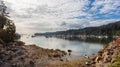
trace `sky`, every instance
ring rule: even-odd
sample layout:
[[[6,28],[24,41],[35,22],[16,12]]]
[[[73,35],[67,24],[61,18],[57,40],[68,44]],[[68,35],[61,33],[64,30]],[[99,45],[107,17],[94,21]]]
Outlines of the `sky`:
[[[38,32],[41,33],[46,32],[63,31],[61,30],[75,29],[87,27],[94,26],[98,26],[114,22],[120,20],[120,0],[4,0],[6,5],[7,5],[9,13],[10,13],[11,18],[14,22],[16,26],[18,34],[19,33],[34,33]]]

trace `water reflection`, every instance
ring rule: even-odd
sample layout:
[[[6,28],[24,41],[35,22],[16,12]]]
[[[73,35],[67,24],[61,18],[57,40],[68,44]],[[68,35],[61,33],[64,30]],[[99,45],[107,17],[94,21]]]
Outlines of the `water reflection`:
[[[95,43],[82,41],[78,40],[69,40],[56,38],[50,37],[52,38],[47,38],[42,36],[40,37],[36,37],[32,38],[24,35],[24,36],[21,37],[21,40],[25,42],[27,43],[25,44],[35,44],[39,46],[44,48],[55,49],[59,49],[67,51],[69,49],[73,50],[72,51],[72,54],[76,55],[80,55],[78,56],[83,55],[87,55],[85,54],[89,55],[96,54],[99,50],[103,48],[103,44],[99,43]]]
[[[110,42],[116,38],[110,38],[112,37],[106,38],[88,38],[84,39],[78,38],[73,37],[75,38],[68,38],[65,40],[78,41],[82,41],[90,43],[95,43],[106,44]]]

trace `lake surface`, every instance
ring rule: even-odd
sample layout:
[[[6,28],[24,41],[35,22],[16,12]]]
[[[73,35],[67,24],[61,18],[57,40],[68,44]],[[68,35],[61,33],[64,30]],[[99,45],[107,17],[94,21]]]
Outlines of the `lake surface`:
[[[43,36],[35,37],[33,38],[29,36],[23,35],[20,40],[25,42],[27,44],[36,44],[36,45],[44,48],[55,49],[59,49],[67,51],[68,49],[72,50],[72,54],[75,55],[81,56],[82,55],[90,55],[88,56],[95,54],[101,49],[102,49],[104,45],[100,43],[95,43],[82,41],[76,40],[68,40],[62,39],[51,37],[52,38],[47,38]]]

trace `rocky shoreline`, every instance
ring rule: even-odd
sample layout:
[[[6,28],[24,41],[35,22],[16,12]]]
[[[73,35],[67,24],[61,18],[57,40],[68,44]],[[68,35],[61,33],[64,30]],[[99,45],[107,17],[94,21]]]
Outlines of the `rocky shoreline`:
[[[59,67],[120,67],[120,38],[117,39],[111,42],[107,45],[101,50],[99,51],[97,55],[88,57],[87,58],[85,57],[80,57],[76,60],[74,60],[66,62],[55,64],[54,64],[50,66],[47,67],[54,67],[52,66]]]
[[[109,67],[107,66],[112,67],[120,67],[120,39],[116,39],[118,40],[115,40],[107,45],[103,50],[99,51],[94,61],[95,61],[95,66],[98,67]],[[117,60],[118,60],[118,61],[117,62]]]
[[[21,41],[14,41],[16,42],[12,42],[7,44],[0,44],[0,67],[44,67],[44,65],[48,64],[48,62],[52,60],[53,61],[54,61],[58,60],[63,61],[62,57],[64,57],[67,53],[64,51],[57,49],[56,50],[50,49],[46,49],[39,47],[35,45],[25,45],[25,43]]]
[[[85,57],[78,57],[77,59],[73,60],[68,60],[69,53],[66,52],[58,49],[55,50],[51,49],[47,49],[39,47],[35,45],[25,45],[25,43],[21,41],[17,41],[6,44],[0,44],[0,67],[109,67],[107,66],[111,67],[115,67],[120,66],[120,39],[117,39],[110,43],[106,46],[105,45],[104,49],[100,50],[96,56],[92,56],[87,58]],[[70,49],[69,51],[71,52]]]

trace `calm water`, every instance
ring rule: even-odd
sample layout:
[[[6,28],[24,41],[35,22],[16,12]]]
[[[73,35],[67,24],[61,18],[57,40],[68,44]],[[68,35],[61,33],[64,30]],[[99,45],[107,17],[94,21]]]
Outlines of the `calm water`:
[[[47,38],[42,36],[40,37],[35,37],[33,38],[29,36],[24,35],[24,36],[21,37],[22,42],[23,41],[27,43],[25,44],[35,44],[39,46],[44,48],[55,49],[59,49],[67,51],[69,49],[73,50],[72,51],[72,54],[75,55],[80,55],[78,56],[83,55],[87,55],[85,54],[90,55],[96,54],[99,50],[103,48],[104,45],[99,43],[93,43],[81,41],[75,40],[68,40],[56,38]]]

